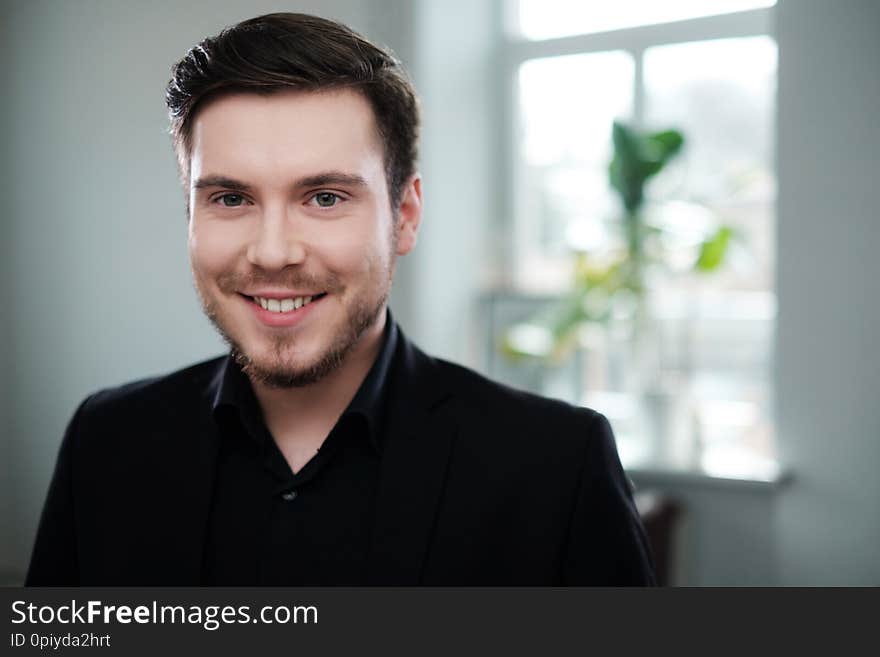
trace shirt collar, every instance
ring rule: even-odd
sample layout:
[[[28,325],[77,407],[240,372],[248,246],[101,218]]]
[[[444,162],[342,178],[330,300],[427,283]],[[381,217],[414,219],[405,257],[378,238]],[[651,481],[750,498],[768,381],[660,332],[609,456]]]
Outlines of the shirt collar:
[[[360,416],[365,420],[371,442],[377,452],[381,452],[381,441],[385,420],[385,404],[388,376],[399,339],[399,332],[389,307],[386,311],[386,320],[380,351],[370,370],[340,418],[340,422],[348,416]],[[222,422],[224,413],[235,412],[244,427],[255,439],[266,433],[261,417],[261,413],[249,379],[242,371],[230,354],[223,361],[213,384],[215,388],[211,409],[216,422]]]

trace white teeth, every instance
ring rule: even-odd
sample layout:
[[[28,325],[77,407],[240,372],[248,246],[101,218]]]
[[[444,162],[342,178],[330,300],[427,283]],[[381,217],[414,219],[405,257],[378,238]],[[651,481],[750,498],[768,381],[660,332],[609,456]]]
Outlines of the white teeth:
[[[271,299],[259,297],[252,298],[264,309],[274,312],[289,312],[293,310],[298,309],[312,301],[314,297],[310,296],[301,297],[282,299]]]

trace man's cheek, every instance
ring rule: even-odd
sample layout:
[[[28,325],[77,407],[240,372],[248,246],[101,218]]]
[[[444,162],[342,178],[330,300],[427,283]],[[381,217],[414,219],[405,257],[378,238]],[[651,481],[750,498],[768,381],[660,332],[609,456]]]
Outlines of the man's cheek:
[[[234,237],[218,232],[209,232],[205,231],[198,235],[192,245],[191,253],[194,261],[198,262],[203,269],[211,271],[218,271],[228,268],[234,264],[236,251]]]

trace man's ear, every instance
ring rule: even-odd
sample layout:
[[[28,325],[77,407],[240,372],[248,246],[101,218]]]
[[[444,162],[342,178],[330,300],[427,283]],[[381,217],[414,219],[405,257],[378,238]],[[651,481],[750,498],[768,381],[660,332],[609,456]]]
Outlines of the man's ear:
[[[398,212],[397,239],[396,255],[407,255],[415,246],[422,213],[422,195],[420,174],[416,173],[405,184],[402,194]]]

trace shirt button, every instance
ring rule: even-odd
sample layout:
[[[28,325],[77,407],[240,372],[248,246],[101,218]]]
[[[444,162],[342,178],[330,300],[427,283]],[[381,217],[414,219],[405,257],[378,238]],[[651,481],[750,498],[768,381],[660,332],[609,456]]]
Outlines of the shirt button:
[[[297,497],[298,494],[296,490],[292,490],[287,492],[286,492],[282,495],[282,499],[289,502],[293,500]]]

